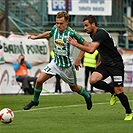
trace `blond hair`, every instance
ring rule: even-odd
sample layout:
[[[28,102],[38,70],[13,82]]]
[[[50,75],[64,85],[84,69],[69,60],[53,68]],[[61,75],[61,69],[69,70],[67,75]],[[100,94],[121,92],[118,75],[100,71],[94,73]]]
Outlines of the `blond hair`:
[[[67,21],[69,21],[69,14],[67,12],[63,11],[62,12],[58,12],[56,16],[56,18],[60,18],[65,17],[63,18]]]

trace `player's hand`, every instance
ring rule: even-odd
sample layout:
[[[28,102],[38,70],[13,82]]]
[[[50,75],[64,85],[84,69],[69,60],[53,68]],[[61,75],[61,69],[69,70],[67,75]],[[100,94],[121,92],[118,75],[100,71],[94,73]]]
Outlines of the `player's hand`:
[[[32,35],[28,36],[28,39],[34,39],[32,40],[36,39],[36,36],[35,35]]]
[[[23,58],[21,55],[18,60],[20,63]]]
[[[71,37],[68,38],[68,43],[71,44],[76,47],[78,44],[76,39]]]
[[[80,70],[78,69],[81,68],[80,60],[76,59],[75,64],[74,63],[76,70]]]

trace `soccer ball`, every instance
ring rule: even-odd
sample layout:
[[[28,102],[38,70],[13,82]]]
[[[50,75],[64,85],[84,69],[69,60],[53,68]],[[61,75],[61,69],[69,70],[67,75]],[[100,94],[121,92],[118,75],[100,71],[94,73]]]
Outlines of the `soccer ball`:
[[[3,123],[7,124],[12,122],[14,118],[14,114],[12,110],[8,108],[5,108],[1,110],[0,113],[0,121]]]

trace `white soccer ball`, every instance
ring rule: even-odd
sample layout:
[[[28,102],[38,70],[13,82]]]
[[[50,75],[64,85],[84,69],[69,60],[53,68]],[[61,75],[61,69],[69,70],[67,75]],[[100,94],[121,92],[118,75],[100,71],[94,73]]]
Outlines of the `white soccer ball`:
[[[0,113],[0,121],[3,123],[8,124],[6,123],[11,123],[12,122],[14,118],[14,114],[12,110],[8,108],[5,108],[1,110]]]

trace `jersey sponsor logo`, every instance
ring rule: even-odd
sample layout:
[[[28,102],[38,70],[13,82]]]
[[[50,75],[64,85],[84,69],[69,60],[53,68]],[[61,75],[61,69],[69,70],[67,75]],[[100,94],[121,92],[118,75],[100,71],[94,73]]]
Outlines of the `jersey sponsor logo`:
[[[67,55],[67,51],[63,50],[55,49],[55,53],[58,55],[65,56]]]
[[[55,42],[56,46],[60,48],[61,48],[65,45],[64,44],[63,40],[59,39],[56,39]]]
[[[113,76],[114,82],[122,82],[122,76]]]
[[[121,85],[123,83],[118,83],[118,85]]]

